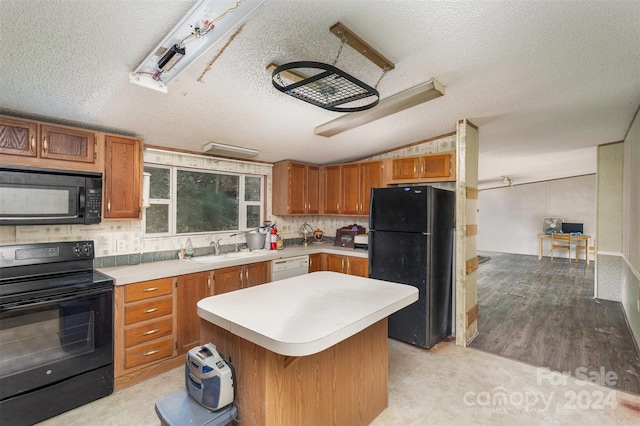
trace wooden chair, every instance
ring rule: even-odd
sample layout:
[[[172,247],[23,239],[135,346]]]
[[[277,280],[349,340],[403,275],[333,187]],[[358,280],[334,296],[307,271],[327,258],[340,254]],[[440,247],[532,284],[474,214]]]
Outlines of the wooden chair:
[[[571,245],[572,239],[570,234],[558,233],[551,233],[551,262],[554,258],[554,250],[564,250],[568,251],[568,257],[570,263],[572,258],[571,255]]]
[[[594,238],[593,243],[593,245],[587,247],[587,244],[582,245],[577,245],[576,248],[576,262],[578,262],[580,252],[585,252],[589,249],[589,258],[595,260],[596,256],[596,242]],[[589,264],[588,260],[586,264]],[[586,257],[586,252],[585,254],[585,259]],[[593,256],[590,255],[593,254]]]

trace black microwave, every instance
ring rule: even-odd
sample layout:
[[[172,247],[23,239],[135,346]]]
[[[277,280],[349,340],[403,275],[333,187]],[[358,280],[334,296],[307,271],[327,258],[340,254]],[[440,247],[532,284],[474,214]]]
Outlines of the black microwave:
[[[40,225],[63,224],[97,224],[101,222],[102,200],[102,173],[96,173],[22,167],[14,167],[0,166],[0,225]]]

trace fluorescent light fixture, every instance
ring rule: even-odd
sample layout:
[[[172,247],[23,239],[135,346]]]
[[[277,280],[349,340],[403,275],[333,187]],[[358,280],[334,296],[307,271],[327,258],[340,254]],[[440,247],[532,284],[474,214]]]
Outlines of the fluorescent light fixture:
[[[314,133],[321,136],[329,137],[393,114],[444,95],[445,91],[444,87],[434,79],[431,80],[391,96],[380,101],[378,105],[371,109],[363,111],[350,113],[344,115],[338,118],[316,127]]]
[[[167,93],[167,84],[176,77],[218,41],[223,38],[240,24],[266,0],[199,0],[172,30],[129,76],[130,82],[152,89]]]
[[[218,155],[227,157],[244,158],[251,158],[257,156],[259,153],[259,151],[247,148],[240,147],[229,145],[213,142],[203,145],[203,152],[214,155]]]

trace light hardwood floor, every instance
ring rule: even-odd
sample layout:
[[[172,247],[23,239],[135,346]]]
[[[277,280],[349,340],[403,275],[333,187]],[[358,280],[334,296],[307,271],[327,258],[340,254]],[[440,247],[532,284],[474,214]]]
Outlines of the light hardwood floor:
[[[494,253],[481,253],[491,256],[490,260],[480,264],[478,271],[479,334],[469,347],[575,376],[585,374],[596,379],[604,373],[615,373],[616,379],[610,374],[607,385],[623,391],[640,394],[640,357],[625,319],[621,303],[593,298],[594,264],[586,265],[584,261],[574,262],[557,258],[552,263],[548,257],[539,260],[534,256]]]

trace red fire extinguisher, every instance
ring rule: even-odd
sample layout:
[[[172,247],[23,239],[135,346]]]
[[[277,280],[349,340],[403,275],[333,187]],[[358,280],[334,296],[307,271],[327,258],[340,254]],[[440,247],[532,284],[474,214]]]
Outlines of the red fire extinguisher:
[[[276,250],[277,248],[277,230],[274,225],[271,227],[270,236],[271,240],[270,241],[270,250]]]

